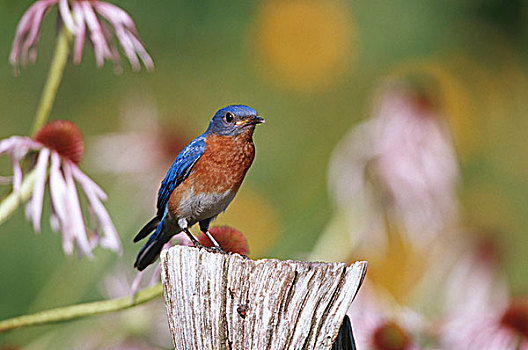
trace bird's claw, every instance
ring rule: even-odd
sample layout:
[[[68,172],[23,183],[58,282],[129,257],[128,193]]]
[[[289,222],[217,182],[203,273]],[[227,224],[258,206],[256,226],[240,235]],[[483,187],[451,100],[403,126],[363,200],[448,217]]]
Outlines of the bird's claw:
[[[197,242],[193,242],[193,247],[200,249],[205,249],[203,248],[207,249],[207,247]]]
[[[226,254],[226,250],[225,252],[221,247],[205,247],[206,250],[213,253],[217,253]]]
[[[227,255],[228,255],[232,256],[236,254],[237,255],[243,258],[244,259],[249,260],[249,257],[246,255],[234,252],[229,251],[228,253],[227,251]]]

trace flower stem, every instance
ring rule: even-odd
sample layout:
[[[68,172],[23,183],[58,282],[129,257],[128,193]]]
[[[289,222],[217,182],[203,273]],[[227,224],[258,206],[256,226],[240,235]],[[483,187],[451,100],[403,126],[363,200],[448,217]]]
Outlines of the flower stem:
[[[25,315],[0,321],[0,333],[9,330],[19,328],[70,320],[95,315],[123,310],[129,308],[145,303],[157,297],[162,295],[163,291],[161,283],[155,285],[144,289],[140,291],[131,298],[130,296],[114,299],[75,305],[48,310],[29,315]]]
[[[59,32],[54,54],[43,91],[40,99],[32,129],[32,135],[34,136],[39,129],[46,123],[51,110],[63,75],[64,69],[66,65],[69,52],[69,45],[72,35],[67,28],[62,27]]]
[[[25,176],[23,181],[18,191],[14,191],[6,197],[0,203],[0,224],[4,222],[18,207],[22,203],[26,202],[28,200],[32,193],[36,178],[36,172],[34,168]]]

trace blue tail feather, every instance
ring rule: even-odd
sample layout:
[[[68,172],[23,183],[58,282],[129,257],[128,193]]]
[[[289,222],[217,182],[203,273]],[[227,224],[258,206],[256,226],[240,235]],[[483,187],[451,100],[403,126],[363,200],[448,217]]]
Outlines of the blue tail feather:
[[[163,226],[163,218],[157,226],[155,231],[152,233],[147,242],[140,250],[138,254],[135,262],[134,267],[141,271],[156,260],[162,249],[164,244],[170,239],[170,235],[168,238],[164,238],[161,233]]]

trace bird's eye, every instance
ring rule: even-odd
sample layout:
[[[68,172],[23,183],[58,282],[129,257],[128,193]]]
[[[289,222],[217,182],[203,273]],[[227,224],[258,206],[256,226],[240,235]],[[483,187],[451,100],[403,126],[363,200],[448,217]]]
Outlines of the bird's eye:
[[[230,112],[228,112],[224,117],[225,121],[228,123],[232,123],[234,119],[234,115]]]

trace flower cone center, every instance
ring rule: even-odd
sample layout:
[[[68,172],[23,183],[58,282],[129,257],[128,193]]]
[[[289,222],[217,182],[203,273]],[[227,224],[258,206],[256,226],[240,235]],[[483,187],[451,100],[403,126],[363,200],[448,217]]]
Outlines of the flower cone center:
[[[513,330],[523,336],[528,338],[528,302],[513,302],[503,315],[501,319],[501,324]]]
[[[34,137],[35,141],[39,142],[45,146],[59,153],[61,156],[70,160],[77,165],[82,158],[84,150],[84,145],[82,135],[80,131],[75,124],[69,121],[61,120],[57,120],[48,123],[41,128]]]
[[[386,322],[380,326],[376,329],[373,335],[374,348],[381,350],[404,350],[409,348],[410,339],[408,334],[400,326],[393,322]]]

